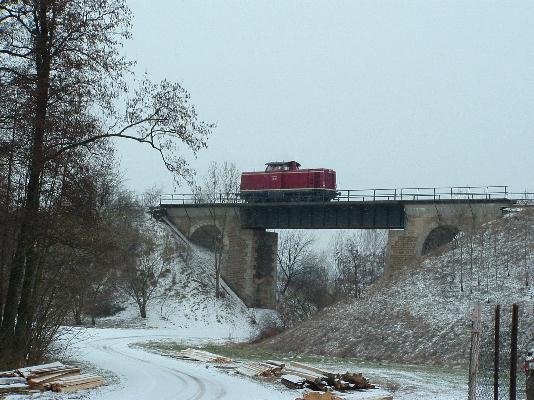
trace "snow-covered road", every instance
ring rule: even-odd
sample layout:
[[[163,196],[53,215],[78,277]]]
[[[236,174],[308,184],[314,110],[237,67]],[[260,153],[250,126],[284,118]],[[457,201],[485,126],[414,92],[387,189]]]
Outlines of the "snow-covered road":
[[[213,366],[180,360],[149,352],[132,344],[154,340],[163,340],[182,341],[192,344],[198,344],[217,341],[217,335],[210,335],[209,331],[191,333],[168,329],[79,329],[77,348],[72,355],[76,360],[86,361],[103,370],[111,372],[119,379],[108,377],[108,386],[84,392],[83,399],[112,400],[126,399],[131,400],[205,400],[224,399],[269,400],[294,400],[301,392],[286,389],[281,385],[257,382],[242,376],[221,371]],[[456,400],[464,397],[465,392],[463,382],[451,377],[446,377],[430,371],[426,372],[362,366],[360,371],[377,382],[389,382],[388,386],[395,386],[393,398],[401,400],[417,400],[424,398],[439,400]],[[378,389],[370,391],[346,393],[344,398],[354,400],[362,400],[388,394],[388,390]],[[72,398],[81,399],[77,396]]]
[[[224,373],[212,367],[174,359],[147,352],[129,345],[137,342],[169,338],[176,340],[176,331],[156,330],[90,329],[86,338],[78,344],[80,358],[90,362],[100,368],[111,371],[119,377],[120,383],[116,385],[111,385],[91,392],[89,398],[103,400],[134,399],[182,400],[243,399],[294,400],[295,395],[286,391],[278,391],[274,388],[239,377]],[[200,337],[197,342],[204,340]]]

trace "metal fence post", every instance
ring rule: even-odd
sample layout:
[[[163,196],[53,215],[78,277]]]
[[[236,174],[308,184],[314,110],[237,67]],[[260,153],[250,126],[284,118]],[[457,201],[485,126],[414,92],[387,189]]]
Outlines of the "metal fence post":
[[[479,359],[480,341],[480,324],[481,314],[480,305],[476,305],[474,309],[472,320],[473,324],[471,339],[470,355],[469,366],[468,389],[468,400],[476,400],[476,395],[477,375]]]
[[[511,349],[510,352],[510,371],[509,400],[517,400],[516,388],[517,382],[517,350],[518,328],[518,305],[513,303],[512,312]]]
[[[499,388],[499,368],[500,346],[500,305],[496,305],[495,310],[495,321],[494,344],[494,384],[493,382],[494,388],[494,400],[498,400]]]

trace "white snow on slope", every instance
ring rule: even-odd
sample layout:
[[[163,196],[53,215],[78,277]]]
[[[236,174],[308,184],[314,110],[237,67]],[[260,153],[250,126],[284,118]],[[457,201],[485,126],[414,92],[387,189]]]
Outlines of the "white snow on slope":
[[[468,362],[471,326],[470,320],[474,305],[480,304],[482,308],[482,325],[481,348],[490,350],[493,336],[493,314],[496,303],[501,305],[502,348],[504,352],[509,341],[504,340],[509,331],[512,302],[518,303],[520,308],[519,354],[526,350],[528,342],[534,339],[534,320],[532,312],[534,301],[532,258],[534,251],[534,208],[487,224],[473,234],[459,237],[456,245],[445,246],[441,251],[424,258],[421,263],[389,271],[384,277],[368,288],[363,297],[336,304],[321,311],[311,319],[267,342],[266,346],[274,350],[318,353],[394,362],[465,366]]]
[[[191,244],[191,251],[186,261],[177,258],[170,273],[164,278],[156,295],[147,305],[147,319],[140,318],[137,306],[132,300],[124,302],[125,310],[111,317],[97,319],[97,327],[152,328],[172,329],[179,331],[181,336],[195,337],[204,335],[207,330],[213,336],[231,341],[252,339],[257,333],[258,327],[257,321],[275,316],[273,310],[251,309],[247,308],[242,301],[224,292],[224,297],[219,299],[215,298],[214,274],[213,269],[213,256],[211,252],[202,248]]]

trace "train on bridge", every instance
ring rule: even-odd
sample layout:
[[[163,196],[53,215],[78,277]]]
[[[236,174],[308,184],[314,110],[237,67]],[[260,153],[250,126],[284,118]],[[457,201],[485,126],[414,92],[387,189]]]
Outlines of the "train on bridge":
[[[330,201],[338,195],[336,188],[336,172],[331,169],[320,168],[310,169],[300,169],[300,164],[295,161],[290,161],[286,162],[270,162],[266,164],[266,168],[264,172],[243,172],[241,176],[240,193],[240,197],[245,201],[250,203],[257,202],[287,202],[301,201],[305,202],[314,201]]]

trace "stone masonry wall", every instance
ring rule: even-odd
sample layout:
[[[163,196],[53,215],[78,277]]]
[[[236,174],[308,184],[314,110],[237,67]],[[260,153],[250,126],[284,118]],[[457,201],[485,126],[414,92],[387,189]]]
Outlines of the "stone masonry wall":
[[[263,229],[242,229],[238,212],[233,209],[216,208],[211,210],[207,208],[194,208],[186,210],[182,208],[171,208],[167,210],[167,214],[172,223],[188,238],[203,238],[203,235],[218,231],[223,233],[223,243],[224,249],[221,272],[222,277],[230,287],[245,303],[249,307],[275,308],[276,302],[276,269],[277,237],[276,233],[267,232]]]
[[[496,219],[502,217],[502,208],[509,205],[508,203],[460,203],[448,204],[430,203],[426,204],[417,203],[405,205],[405,230],[389,230],[386,257],[386,263],[388,272],[416,261],[420,258],[424,242],[432,230],[444,225],[456,227],[460,231],[468,232],[479,227],[483,224]]]

